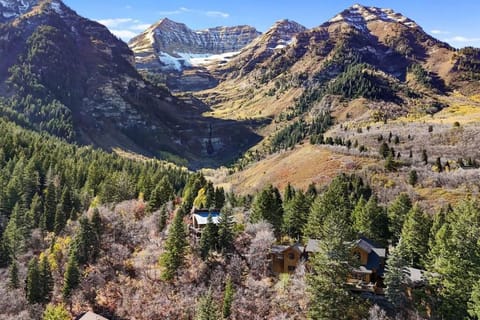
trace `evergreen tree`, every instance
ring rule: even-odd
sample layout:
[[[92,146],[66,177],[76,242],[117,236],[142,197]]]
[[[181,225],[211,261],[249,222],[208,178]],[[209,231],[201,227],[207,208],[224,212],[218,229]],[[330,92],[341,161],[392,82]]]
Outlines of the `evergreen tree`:
[[[0,268],[4,268],[8,266],[10,262],[11,258],[11,257],[8,246],[6,242],[7,241],[2,240],[1,242],[0,240]]]
[[[426,166],[428,163],[428,158],[427,151],[424,149],[422,150],[421,159],[424,163]]]
[[[162,232],[165,228],[167,222],[168,214],[167,210],[165,206],[162,206],[159,213],[158,228],[159,232]]]
[[[430,270],[435,273],[429,278],[429,282],[437,289],[439,305],[437,310],[444,319],[464,319],[468,318],[468,310],[474,311],[474,305],[468,306],[468,302],[472,303],[477,290],[476,286],[480,280],[480,248],[478,244],[478,240],[480,235],[480,207],[476,201],[463,201],[454,208],[453,211],[446,216],[446,221],[437,233],[433,250],[436,255],[431,255],[432,259]]]
[[[404,222],[408,212],[409,212],[412,207],[411,201],[408,195],[404,193],[402,193],[391,203],[387,210],[387,213],[389,222],[388,226],[392,239],[393,244],[396,245],[400,238]]]
[[[26,226],[26,218],[24,213],[22,209],[18,203],[14,207],[5,231],[3,235],[3,239],[6,244],[10,254],[14,258],[21,252],[25,249],[25,242],[28,235],[28,230]]]
[[[252,213],[249,220],[253,223],[258,222],[264,220],[272,224],[277,235],[280,231],[281,226],[283,221],[283,210],[281,197],[278,189],[270,185],[269,185],[258,194],[257,195],[252,206]]]
[[[441,172],[443,171],[443,167],[441,162],[441,158],[439,157],[438,156],[435,162],[435,165],[438,171]]]
[[[199,244],[200,246],[201,257],[205,260],[210,252],[216,249],[216,247],[218,240],[218,231],[217,227],[213,222],[211,214],[210,213],[207,220],[207,224],[202,231]]]
[[[59,235],[60,233],[64,228],[66,224],[66,220],[67,218],[64,211],[63,210],[61,205],[59,204],[57,207],[55,215],[54,224],[54,231],[56,235]]]
[[[205,188],[205,202],[204,207],[210,209],[215,207],[215,190],[213,184],[214,183],[208,182]]]
[[[309,319],[348,319],[349,310],[353,308],[353,299],[350,293],[345,287],[345,282],[350,271],[349,267],[345,262],[350,260],[349,248],[344,243],[352,238],[349,232],[349,222],[340,217],[336,218],[332,215],[328,215],[323,222],[321,233],[323,236],[319,245],[319,252],[315,253],[311,260],[312,271],[307,277],[308,288],[307,289],[310,294],[310,304],[308,314]]]
[[[309,197],[313,202],[313,199],[315,199],[318,193],[316,189],[316,187],[315,183],[310,183],[308,187],[306,192],[306,196]]]
[[[228,319],[229,318],[231,314],[231,310],[234,296],[234,291],[233,284],[230,277],[227,277],[226,283],[225,286],[223,303],[222,310],[222,314],[224,319]]]
[[[405,258],[410,265],[417,268],[424,268],[427,259],[429,238],[431,225],[432,222],[429,216],[421,210],[419,206],[416,203],[408,213],[402,229],[401,237],[404,248]]]
[[[93,211],[91,219],[91,226],[93,230],[97,236],[97,243],[101,242],[100,241],[101,236],[103,232],[103,224],[101,216],[99,211],[96,207]]]
[[[31,221],[32,227],[39,227],[40,225],[41,220],[43,212],[43,205],[41,197],[36,193],[33,197],[30,206],[29,213],[28,211],[29,220]]]
[[[285,206],[285,211],[283,227],[282,228],[285,234],[288,234],[291,238],[299,239],[303,234],[303,230],[305,225],[307,221],[311,206],[311,202],[309,198],[300,190],[295,193],[293,198]]]
[[[353,228],[357,233],[386,246],[388,237],[388,220],[386,212],[384,208],[378,205],[376,197],[372,196],[367,202],[361,198],[358,202],[352,213]]]
[[[51,270],[50,264],[46,255],[42,255],[41,259],[40,260],[39,269],[41,289],[43,302],[46,303],[50,302],[51,299],[54,286],[54,281],[53,276]]]
[[[41,303],[43,300],[42,291],[42,287],[39,268],[38,261],[37,257],[33,257],[30,261],[28,265],[27,275],[26,280],[26,286],[25,291],[27,300],[30,304]]]
[[[283,201],[285,205],[287,203],[294,199],[295,194],[295,190],[289,182],[286,187],[285,186]]]
[[[78,264],[84,264],[90,261],[94,261],[99,253],[99,243],[97,235],[91,224],[86,216],[82,216],[79,221],[80,226],[73,241],[71,249],[77,260]]]
[[[49,182],[45,191],[44,198],[44,210],[41,223],[42,228],[47,231],[53,231],[54,229],[55,216],[57,207],[56,198],[56,190],[54,185],[52,181]]]
[[[215,190],[215,203],[214,207],[217,209],[221,209],[224,207],[225,203],[225,192],[223,188],[221,187],[217,187]]]
[[[218,226],[218,249],[223,252],[227,252],[233,247],[234,235],[234,222],[232,208],[229,206],[225,206],[222,210],[219,217]]]
[[[417,184],[418,180],[418,175],[416,170],[411,170],[409,173],[408,179],[408,183],[413,186],[415,186]]]
[[[470,299],[468,303],[468,313],[472,318],[476,319],[480,319],[480,279],[473,287]]]
[[[64,284],[62,292],[64,298],[70,298],[72,291],[76,289],[80,282],[80,272],[75,254],[70,254],[67,264],[66,269],[64,276]]]
[[[13,289],[18,289],[19,287],[19,281],[18,268],[18,264],[16,260],[14,260],[11,264],[9,268],[9,287]]]
[[[385,159],[387,158],[390,153],[390,149],[387,143],[385,142],[383,142],[380,147],[379,150],[379,154]]]
[[[384,283],[386,287],[385,292],[386,297],[393,305],[397,311],[403,310],[407,302],[406,293],[406,289],[407,261],[404,259],[405,253],[401,251],[404,249],[401,241],[389,255],[386,264],[387,266],[385,272]]]
[[[219,313],[215,304],[215,302],[212,296],[211,290],[209,290],[207,294],[201,298],[198,304],[198,308],[196,318],[196,320],[218,320],[219,316]]]
[[[188,244],[187,241],[187,236],[186,227],[183,221],[183,215],[177,211],[169,230],[169,234],[165,246],[165,253],[161,256],[160,261],[161,264],[164,269],[161,277],[165,280],[172,280],[178,270],[183,264]]]

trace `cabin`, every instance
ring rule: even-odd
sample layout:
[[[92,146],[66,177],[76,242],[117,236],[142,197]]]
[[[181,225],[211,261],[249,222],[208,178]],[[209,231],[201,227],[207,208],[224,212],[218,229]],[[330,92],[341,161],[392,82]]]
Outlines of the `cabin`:
[[[192,211],[191,216],[191,220],[190,225],[194,232],[197,233],[201,233],[201,230],[208,224],[208,220],[209,214],[212,218],[212,222],[217,225],[219,222],[220,214],[220,210],[216,209],[195,209],[195,207]]]
[[[108,320],[108,319],[102,316],[97,314],[90,311],[87,312],[76,318],[76,320]]]
[[[294,273],[298,264],[302,258],[304,249],[299,243],[290,246],[288,245],[276,245],[272,246],[270,254],[272,272],[275,274],[286,273]]]
[[[385,266],[386,253],[386,249],[379,246],[367,238],[363,237],[353,242],[344,243],[345,245],[350,247],[352,258],[356,259],[355,267],[352,267],[350,274],[346,280],[346,283],[352,291],[369,292],[379,294],[383,294],[383,278]],[[320,240],[313,239],[309,239],[304,253],[307,259],[313,254],[320,251]]]
[[[383,294],[383,279],[385,267],[386,249],[379,246],[367,238],[362,237],[352,243],[351,253],[354,258],[358,262],[359,266],[352,268],[351,273],[347,280],[347,283],[353,291],[368,291],[380,294]]]

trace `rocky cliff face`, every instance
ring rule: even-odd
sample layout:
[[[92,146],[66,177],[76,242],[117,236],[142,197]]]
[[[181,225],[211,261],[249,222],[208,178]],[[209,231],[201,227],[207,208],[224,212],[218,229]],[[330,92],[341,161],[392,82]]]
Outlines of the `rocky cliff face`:
[[[29,10],[36,4],[37,4],[38,0],[0,0],[0,23],[12,20],[25,13]]]
[[[225,27],[219,27],[196,31],[190,29],[184,24],[175,22],[165,18],[153,25],[140,35],[132,39],[129,44],[136,56],[137,65],[139,69],[146,69],[152,71],[181,71],[186,67],[199,66],[215,60],[223,60],[234,54],[242,49],[261,33],[252,27],[247,26]]]

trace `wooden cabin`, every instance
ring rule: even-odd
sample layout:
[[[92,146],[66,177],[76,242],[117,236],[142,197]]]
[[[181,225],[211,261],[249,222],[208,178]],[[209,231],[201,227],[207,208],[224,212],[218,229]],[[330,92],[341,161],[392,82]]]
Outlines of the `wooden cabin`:
[[[302,257],[304,249],[300,244],[296,244],[291,246],[285,245],[276,245],[272,246],[270,255],[271,261],[271,266],[272,272],[276,274],[285,273],[294,273],[298,264]]]
[[[383,277],[385,265],[386,253],[386,249],[377,245],[367,238],[361,238],[353,242],[344,243],[351,248],[351,256],[356,259],[355,267],[351,267],[351,273],[345,281],[352,291],[371,292],[379,294],[383,294]],[[312,255],[320,251],[320,240],[313,239],[309,239],[304,253],[307,259]]]

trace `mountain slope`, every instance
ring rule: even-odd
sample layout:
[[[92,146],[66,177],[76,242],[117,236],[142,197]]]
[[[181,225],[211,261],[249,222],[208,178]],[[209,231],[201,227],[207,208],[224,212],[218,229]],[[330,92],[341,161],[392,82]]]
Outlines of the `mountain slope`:
[[[0,25],[0,93],[6,98],[0,103],[2,115],[37,130],[47,131],[71,141],[95,145],[108,149],[119,148],[154,156],[173,159],[184,158],[193,166],[200,164],[210,165],[230,160],[239,150],[252,144],[256,137],[245,125],[200,117],[206,106],[195,100],[181,101],[174,97],[164,88],[158,87],[144,80],[134,67],[134,57],[128,46],[110,33],[106,27],[81,17],[58,0],[42,0],[29,2],[30,6],[25,10],[26,2],[8,1],[4,0],[0,15],[15,11],[19,13]],[[233,138],[229,131],[241,133],[241,137]]]

